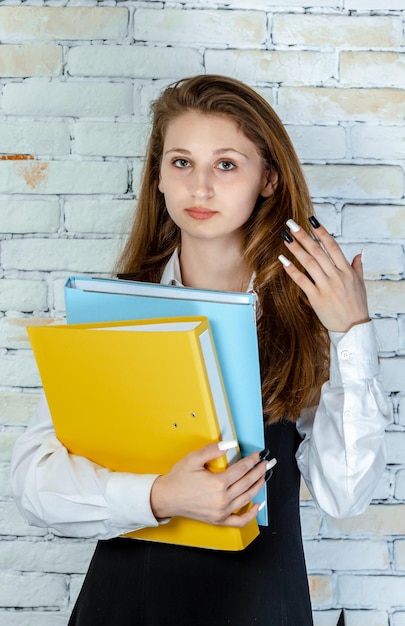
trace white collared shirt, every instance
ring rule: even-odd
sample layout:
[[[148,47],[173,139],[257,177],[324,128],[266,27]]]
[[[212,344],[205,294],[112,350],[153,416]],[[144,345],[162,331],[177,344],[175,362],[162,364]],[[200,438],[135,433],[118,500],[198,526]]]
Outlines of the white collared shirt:
[[[183,286],[182,281],[180,263],[178,252],[177,248],[170,258],[164,270],[161,280],[162,284],[179,286],[181,287]],[[250,281],[246,292],[254,294],[255,293],[253,285],[254,284],[255,274],[253,273],[250,279]]]
[[[362,513],[368,505],[385,466],[384,431],[391,417],[389,406],[378,377],[379,369],[374,325],[370,322],[355,326],[346,333],[331,333],[331,357],[330,380],[323,385],[319,406],[303,412],[296,425],[303,440],[296,454],[297,463],[314,500],[321,509],[332,516],[341,517]],[[59,535],[107,539],[147,526],[158,526],[150,505],[150,492],[157,475],[150,475],[114,472],[99,466],[85,458],[70,454],[56,437],[46,400],[43,395],[25,433],[16,441],[11,464],[11,484],[16,503],[29,524],[51,528]],[[165,268],[161,283],[181,285],[181,274],[177,250]],[[248,291],[253,291],[253,276]]]

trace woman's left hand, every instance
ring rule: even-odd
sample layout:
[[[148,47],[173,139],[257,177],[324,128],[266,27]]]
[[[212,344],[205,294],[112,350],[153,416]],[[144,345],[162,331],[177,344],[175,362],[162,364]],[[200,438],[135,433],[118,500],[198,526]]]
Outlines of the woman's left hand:
[[[288,220],[287,225],[291,232],[283,231],[282,236],[288,249],[307,271],[308,277],[282,254],[279,258],[288,274],[292,279],[304,292],[323,325],[330,331],[347,332],[352,326],[369,321],[369,315],[367,303],[367,296],[364,282],[361,256],[359,253],[350,265],[336,241],[314,217],[310,220],[316,239],[312,238],[307,232],[292,220]]]

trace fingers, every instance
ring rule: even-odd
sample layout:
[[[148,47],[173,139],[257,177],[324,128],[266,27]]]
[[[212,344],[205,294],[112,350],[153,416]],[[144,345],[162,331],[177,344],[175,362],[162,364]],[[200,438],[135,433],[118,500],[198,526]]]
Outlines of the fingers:
[[[303,291],[321,322],[328,330],[345,332],[355,325],[369,320],[367,301],[367,296],[364,283],[361,256],[356,257],[351,266],[347,261],[337,242],[315,218],[311,216],[310,221],[313,233],[313,237],[291,219],[287,223],[290,232],[286,230],[281,233],[286,246],[306,271],[302,271],[284,255],[280,255],[279,259],[290,277]]]
[[[281,235],[292,252],[309,273],[313,279],[316,277],[316,273],[320,271],[328,277],[337,269],[343,271],[351,268],[345,257],[340,247],[335,240],[321,224],[312,216],[311,221],[313,236],[309,235],[303,228],[291,219],[286,222],[290,232],[282,231]]]
[[[305,269],[315,284],[321,284],[324,280],[335,276],[341,272],[350,274],[352,268],[348,262],[337,242],[319,222],[314,216],[309,218],[313,233],[313,237],[309,234],[299,225],[292,218],[286,222],[290,232],[284,230],[280,233],[288,248]],[[290,266],[290,262],[284,255],[280,255],[279,259],[286,268]],[[292,267],[288,273],[292,273]],[[300,282],[306,284],[305,280]],[[294,276],[298,277],[298,273]]]
[[[191,453],[197,463],[202,466],[206,465],[209,461],[217,459],[227,454],[226,453],[230,450],[239,448],[239,443],[235,440],[222,440],[217,443],[209,444],[206,446],[195,452]]]
[[[251,502],[258,492],[270,478],[273,472],[273,469],[277,462],[275,458],[269,461],[266,459],[262,459],[257,463],[245,474],[236,481],[231,484],[226,493],[227,506],[222,515],[221,519],[217,519],[215,523],[219,523],[225,525],[243,525],[248,519],[252,519],[266,503],[256,504],[255,503],[253,513],[251,511]],[[246,518],[246,510],[249,514]],[[241,463],[241,467],[246,464]]]
[[[333,265],[339,269],[344,270],[348,268],[349,264],[340,247],[334,238],[330,234],[318,221],[315,216],[310,216],[309,221],[312,227],[315,239],[314,244],[318,243],[318,247],[321,249],[318,256],[324,260],[329,259],[333,264]],[[330,264],[325,264],[325,267],[330,267]],[[325,254],[321,254],[322,250]]]
[[[257,480],[264,472],[263,466],[259,467],[262,460],[265,460],[266,455],[261,453],[256,452],[232,464],[223,472],[221,472],[221,480],[223,480],[226,488],[248,474],[252,480]],[[190,469],[195,470],[203,469],[210,466],[212,461],[226,454],[227,451],[238,447],[238,442],[235,440],[228,440],[217,443],[208,445],[187,455],[185,459]],[[250,475],[250,471],[258,467],[258,471]]]
[[[231,498],[234,493],[235,497],[240,491],[244,492],[250,489],[252,485],[261,479],[266,474],[266,464],[268,460],[263,450],[263,453],[256,452],[231,464],[227,469],[218,473],[214,472],[223,485],[226,490],[230,490]],[[219,454],[225,454],[221,449],[226,442],[221,442],[218,444],[211,444],[200,450],[195,453],[191,453],[190,458],[195,456],[198,461],[199,466],[209,466],[209,462],[217,457],[218,453],[215,449],[215,445],[219,450]]]
[[[363,280],[364,277],[363,272],[363,264],[364,250],[359,254],[357,254],[354,258],[352,262],[352,267],[355,272],[360,280]]]
[[[238,512],[237,513],[233,513],[223,520],[218,525],[242,528],[254,519],[262,508],[267,504],[264,502],[260,504],[255,504],[251,506],[248,506],[246,511],[242,513]]]
[[[274,458],[268,462],[268,451],[256,452],[230,465],[227,469],[220,471],[210,471],[209,466],[211,461],[226,452],[222,448],[237,445],[236,442],[222,442],[218,444],[210,444],[199,450],[190,453],[174,465],[168,473],[160,476],[155,480],[151,493],[151,508],[158,519],[179,516],[194,519],[217,525],[229,525],[242,527],[258,513],[258,506],[251,507],[251,502],[268,479],[276,462]]]
[[[269,461],[260,461],[259,464],[250,469],[246,475],[234,483],[224,492],[220,496],[221,502],[219,506],[212,509],[212,516],[210,522],[216,525],[233,526],[242,527],[255,517],[259,511],[266,503],[252,505],[252,500],[270,477],[272,473],[272,468],[276,463],[276,459]],[[257,478],[258,470],[260,470],[259,478]]]

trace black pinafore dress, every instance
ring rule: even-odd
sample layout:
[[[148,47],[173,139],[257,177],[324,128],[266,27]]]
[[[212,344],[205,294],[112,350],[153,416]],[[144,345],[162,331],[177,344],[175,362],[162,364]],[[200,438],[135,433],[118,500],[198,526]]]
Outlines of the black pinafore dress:
[[[272,457],[276,457],[278,462],[267,485],[268,495],[269,527],[261,527],[260,536],[242,552],[224,552],[168,545],[122,538],[99,541],[68,626],[313,626],[307,578],[302,545],[299,511],[299,489],[300,477],[295,458],[300,439],[294,424],[285,421],[266,427],[266,443]]]

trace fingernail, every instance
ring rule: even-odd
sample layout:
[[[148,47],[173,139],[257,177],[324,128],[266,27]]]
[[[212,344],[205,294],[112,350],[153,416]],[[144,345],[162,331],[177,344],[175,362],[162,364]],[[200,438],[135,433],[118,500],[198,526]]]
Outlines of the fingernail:
[[[282,264],[286,267],[287,267],[292,263],[283,255],[279,255],[278,258]]]
[[[281,234],[280,232],[281,236],[287,243],[291,243],[293,242],[293,238],[291,236],[287,231],[283,230],[282,229]]]
[[[264,501],[260,503],[258,510],[259,511],[263,510],[267,504],[266,501]]]
[[[365,255],[365,248],[362,248],[361,251],[361,261],[362,265],[364,265]]]
[[[273,472],[272,468],[276,465],[277,461],[275,458],[271,459],[266,465],[265,481],[268,482],[268,481],[271,477],[273,473]]]
[[[312,216],[308,218],[310,223],[315,229],[320,227],[320,223],[319,222],[315,216]]]
[[[300,230],[300,226],[292,219],[289,219],[286,223],[290,230],[295,233],[299,231]]]
[[[237,448],[238,446],[238,442],[235,440],[223,440],[225,441],[221,441],[217,444],[219,449],[222,451],[228,450],[230,449]]]
[[[261,461],[262,461],[267,458],[270,453],[268,449],[266,448],[259,453],[259,457]]]

